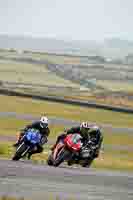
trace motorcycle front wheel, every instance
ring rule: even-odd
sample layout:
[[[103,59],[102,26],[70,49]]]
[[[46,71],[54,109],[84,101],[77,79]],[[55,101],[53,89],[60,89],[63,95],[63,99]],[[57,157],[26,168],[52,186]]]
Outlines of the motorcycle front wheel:
[[[22,144],[20,144],[16,151],[15,155],[13,156],[12,160],[17,161],[21,158],[26,155],[30,148],[31,147],[27,146],[23,141]]]
[[[53,164],[55,167],[59,166],[63,161],[64,163],[64,160],[70,156],[70,152],[64,148],[62,149],[61,150],[58,154],[56,159]]]
[[[47,160],[47,164],[50,166],[53,166],[53,162],[52,155],[50,154]]]

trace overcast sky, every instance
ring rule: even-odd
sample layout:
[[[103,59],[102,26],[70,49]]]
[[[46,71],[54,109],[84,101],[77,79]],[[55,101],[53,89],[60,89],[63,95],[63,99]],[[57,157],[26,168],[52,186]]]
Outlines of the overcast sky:
[[[7,33],[5,34],[20,35],[29,35],[37,37],[54,37],[59,39],[92,40],[101,40],[105,38],[112,37],[120,37],[123,39],[129,39],[133,40],[133,0],[0,0],[0,34]]]

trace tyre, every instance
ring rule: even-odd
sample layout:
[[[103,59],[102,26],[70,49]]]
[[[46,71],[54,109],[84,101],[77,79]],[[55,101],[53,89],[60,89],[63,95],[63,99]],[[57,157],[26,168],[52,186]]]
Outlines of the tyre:
[[[53,164],[55,167],[59,166],[63,161],[64,163],[64,161],[70,154],[70,152],[63,148],[59,153],[57,156],[57,157]]]
[[[24,144],[26,143],[22,142],[22,144],[20,144],[16,151],[15,155],[13,156],[12,160],[17,161],[24,156],[25,156],[29,149],[29,147]]]
[[[71,160],[67,160],[69,161],[67,162],[68,166],[71,166],[75,163]]]
[[[88,159],[90,160],[87,159],[83,161],[82,166],[83,167],[89,168],[93,161],[93,158]]]
[[[50,154],[47,160],[47,164],[50,166],[53,166],[52,154],[51,156]]]

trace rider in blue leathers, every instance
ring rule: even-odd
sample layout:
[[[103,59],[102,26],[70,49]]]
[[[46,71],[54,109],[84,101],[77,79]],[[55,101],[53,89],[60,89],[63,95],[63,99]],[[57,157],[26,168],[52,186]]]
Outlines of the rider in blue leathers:
[[[36,150],[33,151],[29,153],[28,158],[29,160],[31,156],[31,155],[36,153],[40,153],[43,152],[43,145],[49,140],[47,139],[50,133],[50,130],[48,126],[48,118],[46,116],[42,116],[40,120],[36,121],[31,124],[27,125],[21,132],[19,136],[18,140],[14,145],[14,147],[16,147],[20,144],[21,140],[25,133],[28,129],[33,128],[39,130],[39,131],[41,135],[41,139],[39,143],[38,145],[37,143],[37,147]]]

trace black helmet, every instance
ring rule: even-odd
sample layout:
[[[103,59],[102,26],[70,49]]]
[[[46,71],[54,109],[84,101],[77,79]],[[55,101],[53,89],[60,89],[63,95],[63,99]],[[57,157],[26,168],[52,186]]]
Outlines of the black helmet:
[[[91,133],[94,134],[98,131],[96,130],[99,130],[99,127],[97,125],[86,122],[82,122],[80,126],[81,133],[83,137],[88,137]]]

